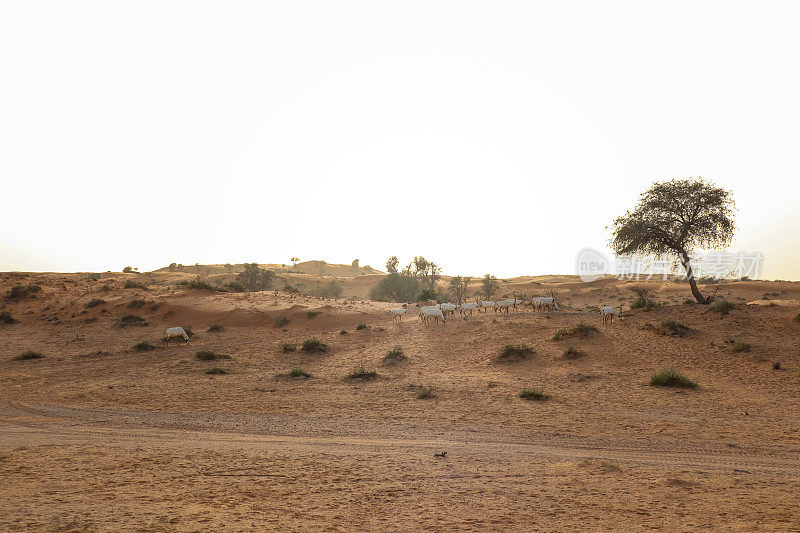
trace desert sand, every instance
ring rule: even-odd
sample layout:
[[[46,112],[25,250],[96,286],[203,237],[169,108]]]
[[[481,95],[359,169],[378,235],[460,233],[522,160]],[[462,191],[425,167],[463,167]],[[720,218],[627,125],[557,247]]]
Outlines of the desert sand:
[[[393,322],[388,311],[398,305],[365,299],[381,272],[318,269],[282,274],[284,281],[311,286],[334,279],[344,287],[342,299],[328,300],[278,291],[222,293],[188,289],[175,283],[197,273],[107,274],[93,281],[84,274],[0,274],[2,295],[13,285],[39,283],[43,290],[21,300],[2,300],[2,308],[20,322],[0,326],[0,529],[8,531],[388,530],[707,530],[800,530],[800,322],[800,284],[788,282],[745,281],[728,283],[719,295],[737,305],[726,315],[684,302],[689,288],[681,281],[650,280],[660,307],[629,311],[632,282],[610,278],[584,284],[571,275],[502,279],[498,296],[558,294],[560,311],[537,313],[525,305],[507,315],[481,314],[436,326],[420,324],[413,303],[403,321]],[[650,375],[672,364],[699,384],[695,390],[649,386]],[[692,329],[685,337],[662,335],[649,326],[672,318]],[[329,346],[325,353],[285,352],[284,347],[314,337]],[[189,344],[161,342],[164,329],[177,324],[194,333]],[[626,317],[605,325],[594,306],[623,304]],[[524,343],[533,350],[526,358],[498,358],[503,345]],[[598,331],[553,341],[555,332],[584,322]],[[523,388],[536,388],[546,395],[540,402],[518,397]],[[123,312],[143,317],[143,324],[116,325]],[[394,346],[401,346],[406,358],[392,363],[383,359]],[[230,357],[209,362],[196,359],[199,349]],[[347,376],[361,366],[378,376],[356,380]],[[24,349],[43,353],[41,359],[14,360]],[[202,274],[210,281],[232,275],[213,269]],[[291,368],[304,369],[311,377],[287,377]],[[156,346],[148,352],[133,349],[142,340]],[[570,345],[580,353],[576,358],[563,355]],[[132,279],[146,288],[123,288]],[[210,368],[221,368],[226,374],[206,374]]]

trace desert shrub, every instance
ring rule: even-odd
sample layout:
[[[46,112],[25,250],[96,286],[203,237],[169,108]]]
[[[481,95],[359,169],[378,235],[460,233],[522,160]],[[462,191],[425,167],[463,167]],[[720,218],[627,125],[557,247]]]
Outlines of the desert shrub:
[[[345,330],[341,330],[340,333],[340,335],[346,335],[348,332]]]
[[[100,291],[101,290],[105,292],[108,292],[112,290],[112,288],[109,284],[105,284],[100,287]]]
[[[773,363],[773,369],[776,370],[780,370],[781,368],[781,363],[777,361]]]
[[[653,290],[646,287],[633,287],[629,289],[637,296],[631,304],[631,309],[638,309],[642,308],[647,309],[651,309],[659,305],[653,298]]]
[[[29,360],[41,358],[43,357],[43,354],[31,350],[27,350],[13,358],[16,360]]]
[[[310,319],[315,317],[322,313],[321,311],[315,310],[311,310],[306,313],[308,319],[309,318]]]
[[[300,368],[293,368],[286,374],[291,378],[298,378],[302,377],[304,378],[308,378],[310,377],[310,373]]]
[[[93,308],[97,306],[105,304],[107,302],[103,299],[99,298],[94,298],[85,304],[86,309],[87,308]]]
[[[125,313],[123,313],[120,318],[116,321],[115,325],[119,327],[125,327],[135,325],[145,326],[147,323],[143,317],[136,315]]]
[[[292,343],[283,343],[282,345],[282,349],[283,353],[288,353],[295,352],[297,349],[297,345]]]
[[[670,366],[659,371],[651,376],[650,381],[650,386],[678,387],[683,388],[693,388],[697,387],[697,384],[673,366]]]
[[[282,327],[288,324],[289,320],[286,316],[282,316],[275,319],[274,323],[275,327]]]
[[[569,345],[563,353],[564,358],[572,359],[580,357],[584,354],[577,349],[572,345]]]
[[[419,281],[414,277],[410,275],[397,273],[395,272],[388,275],[380,280],[370,291],[370,299],[380,301],[403,302],[412,301],[419,290]]]
[[[707,312],[717,312],[723,315],[727,315],[731,310],[735,309],[735,304],[729,301],[725,300],[720,300],[710,304],[706,311]]]
[[[339,284],[332,280],[323,285],[316,287],[310,291],[311,295],[323,298],[336,299],[340,297],[342,293],[342,288]]]
[[[244,265],[244,270],[237,275],[235,282],[239,284],[244,291],[250,292],[266,290],[270,288],[275,277],[275,273],[270,270],[260,268],[257,263],[248,263]]]
[[[212,292],[217,291],[217,288],[213,286],[206,282],[200,280],[199,276],[188,282],[187,287],[191,290],[206,290]]]
[[[402,346],[396,345],[384,356],[383,361],[389,363],[393,363],[401,361],[406,359]]]
[[[220,332],[224,330],[224,326],[223,326],[219,324],[213,324],[211,325],[210,325],[207,331],[210,332]]]
[[[138,282],[130,280],[125,282],[123,288],[128,289],[137,289],[148,290],[147,286],[139,282]]]
[[[356,327],[355,329],[358,330],[363,330],[368,328],[368,326],[364,323],[359,323]]]
[[[730,350],[735,353],[750,352],[752,346],[748,343],[738,339],[729,339],[725,342],[730,345]]]
[[[545,395],[537,389],[523,388],[518,395],[521,399],[530,400],[541,400],[545,399]]]
[[[37,284],[30,284],[26,286],[20,285],[15,285],[11,287],[7,294],[7,298],[17,300],[25,298],[32,295],[34,293],[41,291],[41,286]]]
[[[288,284],[284,284],[283,291],[291,294],[295,294],[299,293],[299,290],[295,287],[287,283]]]
[[[367,370],[362,366],[354,369],[346,376],[350,379],[370,379],[378,376],[377,372],[373,370]]]
[[[240,283],[235,281],[223,285],[231,292],[245,292],[244,286]]]
[[[0,311],[0,324],[14,324],[19,322],[17,319],[13,318],[13,317],[10,312],[6,311],[2,311],[1,313]]]
[[[683,304],[688,305],[694,305],[698,302],[693,298],[686,298],[685,300],[684,298]]]
[[[122,272],[125,273],[133,273],[134,271],[132,267],[131,266],[127,266],[123,268]]]
[[[196,352],[196,359],[204,361],[208,361],[220,359],[230,359],[230,356],[226,355],[217,354],[217,353],[211,350],[201,350]]]
[[[426,386],[421,389],[417,396],[418,399],[431,399],[436,397],[436,394],[432,386]]]
[[[427,288],[423,288],[415,294],[414,301],[438,300],[439,296],[435,290]]]
[[[509,344],[502,347],[497,356],[501,359],[523,359],[535,352],[525,344],[513,345]]]
[[[308,353],[322,353],[327,352],[328,346],[317,339],[313,337],[312,338],[303,340],[301,347],[301,350]]]
[[[88,279],[92,281],[96,281],[101,279],[101,274],[99,273],[92,273],[88,274]]]
[[[596,326],[580,323],[579,324],[570,328],[564,328],[556,332],[551,340],[557,341],[569,337],[578,337],[583,338],[599,331]]]
[[[667,336],[672,335],[670,336],[684,337],[689,334],[692,330],[688,327],[673,319],[666,319],[661,321],[658,325],[653,328],[656,333]]]
[[[799,323],[800,323],[800,313],[799,313],[793,317],[793,321]]]
[[[144,306],[147,302],[145,300],[139,299],[135,299],[128,304],[128,308],[133,309],[139,308]]]
[[[149,351],[154,350],[157,348],[155,346],[146,341],[142,341],[134,345],[134,349],[137,351]]]
[[[218,367],[212,367],[214,368],[210,368],[205,371],[206,374],[215,375],[227,374],[229,372],[228,371]]]

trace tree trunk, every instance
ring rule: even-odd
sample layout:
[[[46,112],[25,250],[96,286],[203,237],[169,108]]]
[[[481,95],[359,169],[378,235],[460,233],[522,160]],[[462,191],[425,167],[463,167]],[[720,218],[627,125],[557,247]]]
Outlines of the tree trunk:
[[[684,251],[679,251],[679,258],[686,271],[692,294],[699,304],[709,304],[709,298],[704,297],[698,288],[688,254]]]

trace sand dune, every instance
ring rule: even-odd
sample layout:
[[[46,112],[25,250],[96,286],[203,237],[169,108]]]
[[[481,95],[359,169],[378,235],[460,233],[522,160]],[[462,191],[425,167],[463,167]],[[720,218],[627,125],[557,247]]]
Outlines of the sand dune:
[[[737,305],[726,315],[686,303],[687,285],[674,281],[651,282],[661,307],[629,311],[632,283],[608,278],[585,284],[570,276],[540,276],[502,280],[499,295],[546,295],[552,289],[563,304],[559,312],[537,313],[525,306],[507,316],[480,315],[439,326],[422,326],[411,312],[402,322],[392,322],[388,310],[398,305],[362,300],[380,274],[345,276],[294,274],[318,282],[334,279],[343,286],[344,299],[328,300],[276,291],[253,293],[210,293],[175,285],[196,274],[160,272],[152,276],[109,274],[94,282],[79,274],[3,275],[0,285],[3,294],[14,284],[41,283],[41,292],[2,305],[19,323],[0,326],[0,488],[4,495],[0,528],[6,530],[388,529],[458,529],[595,530],[684,529],[791,530],[800,524],[797,496],[800,485],[800,325],[793,320],[800,310],[800,285],[787,282],[735,282],[724,287],[721,296]],[[649,387],[650,374],[674,364],[699,384],[697,390]],[[194,332],[190,345],[161,343],[163,329],[180,323]],[[327,353],[284,352],[283,344],[298,344],[313,336],[329,346]],[[659,335],[654,326],[670,318],[692,328],[686,337]],[[596,306],[622,305],[628,317],[603,326]],[[525,343],[533,352],[518,361],[497,357],[503,345]],[[554,341],[554,333],[583,322],[599,330]],[[539,388],[547,398],[530,402],[517,396],[523,388]],[[194,358],[197,350],[212,350],[229,358],[203,362]],[[360,366],[378,373],[373,379],[350,379],[347,375]],[[28,348],[45,354],[41,359],[18,361],[12,358]],[[143,317],[143,325],[118,325],[123,312]],[[383,359],[398,344],[406,358],[395,362]],[[292,367],[305,369],[311,377],[287,378]],[[147,288],[124,288],[125,280],[148,281]],[[140,340],[154,344],[153,351],[135,351]],[[579,352],[576,358],[563,355],[570,345]],[[227,374],[205,374],[212,366]],[[428,388],[433,397],[418,398]]]

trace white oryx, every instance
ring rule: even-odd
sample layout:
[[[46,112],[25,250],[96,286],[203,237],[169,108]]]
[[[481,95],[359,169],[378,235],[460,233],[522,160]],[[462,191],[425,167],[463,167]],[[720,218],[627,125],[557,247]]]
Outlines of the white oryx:
[[[537,297],[533,298],[532,305],[537,311],[541,311],[543,308],[547,309],[558,310],[558,304],[557,300],[553,291],[551,290],[551,297]]]
[[[607,306],[602,308],[601,312],[602,318],[604,324],[608,322],[613,323],[613,316],[621,317],[621,313],[611,306]]]
[[[480,303],[480,307],[485,311],[483,312],[488,312],[488,308],[492,308],[496,313],[496,302],[492,301],[481,301]]]
[[[441,311],[446,315],[449,314],[455,317],[455,310],[459,308],[456,304],[448,303],[443,303],[438,306]]]
[[[174,338],[183,338],[188,344],[189,340],[189,337],[184,328],[177,326],[179,327],[173,327],[166,329],[165,333],[163,337],[165,341],[169,341]]]
[[[514,299],[507,299],[505,300],[501,300],[496,303],[496,311],[500,311],[501,315],[504,309],[507,315],[510,309],[514,304]]]
[[[398,309],[393,309],[390,311],[393,319],[397,318],[401,321],[404,314],[405,315],[407,311],[407,308],[396,308]]]
[[[462,318],[467,314],[472,317],[473,310],[477,308],[478,304],[470,302],[465,302],[460,306],[459,311],[462,317]]]
[[[446,318],[442,312],[442,310],[437,308],[433,306],[425,306],[420,309],[420,317],[423,323],[427,323],[432,318],[437,325],[440,319],[441,319],[443,323],[446,323]]]

